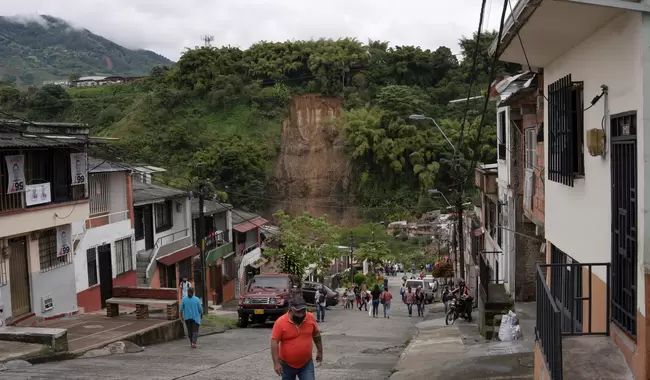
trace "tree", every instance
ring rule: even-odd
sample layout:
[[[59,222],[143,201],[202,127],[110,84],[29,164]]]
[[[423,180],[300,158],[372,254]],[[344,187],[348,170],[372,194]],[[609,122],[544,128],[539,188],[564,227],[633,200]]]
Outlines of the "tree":
[[[389,255],[391,255],[391,251],[388,246],[387,242],[382,240],[378,241],[374,240],[376,241],[371,241],[360,244],[358,249],[355,250],[354,254],[357,261],[362,261],[366,260],[373,265],[382,264],[384,260],[386,260]]]
[[[79,80],[80,76],[78,73],[74,72],[69,75],[69,82],[73,82]]]
[[[341,256],[338,246],[339,233],[337,228],[328,224],[326,216],[315,218],[306,213],[293,218],[281,210],[274,214],[279,228],[278,240],[280,249],[269,249],[268,252],[280,258],[283,272],[292,274],[302,279],[309,265],[315,264],[318,271],[330,267],[334,258]]]

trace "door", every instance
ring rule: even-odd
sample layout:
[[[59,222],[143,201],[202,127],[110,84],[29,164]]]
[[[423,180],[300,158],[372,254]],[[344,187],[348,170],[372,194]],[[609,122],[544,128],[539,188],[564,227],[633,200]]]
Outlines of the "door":
[[[113,277],[112,274],[112,268],[111,247],[109,243],[101,246],[97,247],[97,251],[99,270],[100,296],[102,309],[106,307],[106,300],[112,297],[113,284],[112,281]]]
[[[16,317],[31,312],[30,291],[26,243],[26,237],[17,238],[9,239],[9,248],[10,292],[11,297],[12,317]]]
[[[154,239],[153,216],[153,205],[147,205],[143,207],[144,227],[145,246],[145,250],[150,250],[154,248]]]
[[[217,304],[221,304],[223,300],[223,282],[222,265],[216,265],[210,267],[212,271],[211,278],[213,285],[212,287],[217,295]]]
[[[633,338],[636,338],[637,290],[637,174],[637,157],[636,136],[637,122],[636,111],[611,116],[611,156],[610,156],[612,196],[611,206],[612,230],[612,321]]]
[[[302,296],[303,298],[307,304],[315,304],[315,293],[316,289],[314,284],[310,282],[304,282],[302,286]]]

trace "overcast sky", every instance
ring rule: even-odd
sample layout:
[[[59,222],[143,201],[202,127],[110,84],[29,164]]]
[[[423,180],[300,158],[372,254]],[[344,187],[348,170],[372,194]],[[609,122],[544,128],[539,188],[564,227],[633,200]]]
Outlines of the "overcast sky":
[[[65,19],[75,24],[130,48],[142,48],[154,51],[176,61],[184,49],[202,44],[201,36],[207,34],[214,35],[213,45],[232,45],[244,48],[259,40],[280,41],[295,39],[355,37],[364,42],[370,39],[388,41],[393,45],[416,45],[433,49],[445,44],[455,53],[459,52],[458,39],[462,36],[469,36],[477,29],[481,0],[330,0],[325,1],[305,0],[7,0],[0,0],[0,16],[47,14]],[[503,0],[488,0],[486,14],[489,18],[488,28],[497,29]]]

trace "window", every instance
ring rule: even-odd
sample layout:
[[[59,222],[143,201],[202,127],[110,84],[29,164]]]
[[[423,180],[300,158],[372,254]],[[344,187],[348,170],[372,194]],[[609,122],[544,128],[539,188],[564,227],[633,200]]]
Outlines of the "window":
[[[86,251],[87,257],[87,262],[88,282],[88,286],[90,287],[98,284],[97,263],[97,259],[96,248],[91,248]]]
[[[229,257],[224,259],[223,262],[223,274],[226,278],[228,281],[233,279],[237,277],[237,272],[235,264],[235,255],[231,254]]]
[[[109,173],[94,173],[89,175],[89,199],[90,215],[95,215],[110,212],[110,200],[109,177]]]
[[[497,137],[498,147],[497,154],[499,160],[506,160],[506,139],[507,117],[507,113],[506,115],[507,110],[503,110],[498,113],[498,124]]]
[[[157,204],[155,206],[155,227],[157,233],[168,230],[173,226],[172,217],[172,201],[168,200],[163,203]]]
[[[525,129],[525,165],[526,169],[533,170],[536,165],[536,151],[537,135],[535,127]]]
[[[40,270],[42,272],[48,271],[70,264],[72,255],[69,253],[64,255],[58,256],[57,251],[57,240],[56,229],[42,230],[39,239],[39,248]]]
[[[123,239],[115,241],[116,267],[117,271],[116,274],[118,275],[133,270],[132,249],[131,238],[130,237]]]
[[[570,74],[549,85],[548,90],[549,147],[548,164],[549,180],[573,187],[575,177],[584,175],[584,105],[583,82],[573,82]]]
[[[188,258],[183,260],[178,263],[179,278],[186,278],[190,280],[193,278],[192,273],[192,258]]]

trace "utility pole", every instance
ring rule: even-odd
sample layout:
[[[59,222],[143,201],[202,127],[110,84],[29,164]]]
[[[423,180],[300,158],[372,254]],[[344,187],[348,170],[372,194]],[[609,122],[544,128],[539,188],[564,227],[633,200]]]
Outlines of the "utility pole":
[[[205,224],[204,217],[205,217],[204,202],[203,163],[197,164],[199,183],[199,222],[197,228],[197,232],[199,235],[200,260],[201,264],[202,282],[203,297],[202,300],[204,313],[207,313],[208,307],[208,303],[207,298],[209,291],[208,285],[206,279],[206,268],[205,245]]]
[[[458,221],[456,231],[457,229],[458,249],[457,256],[456,256],[459,260],[459,267],[460,278],[464,280],[465,278],[465,259],[464,255],[465,251],[465,243],[463,235],[464,226],[463,207],[462,194],[462,190],[459,192],[456,206]]]

